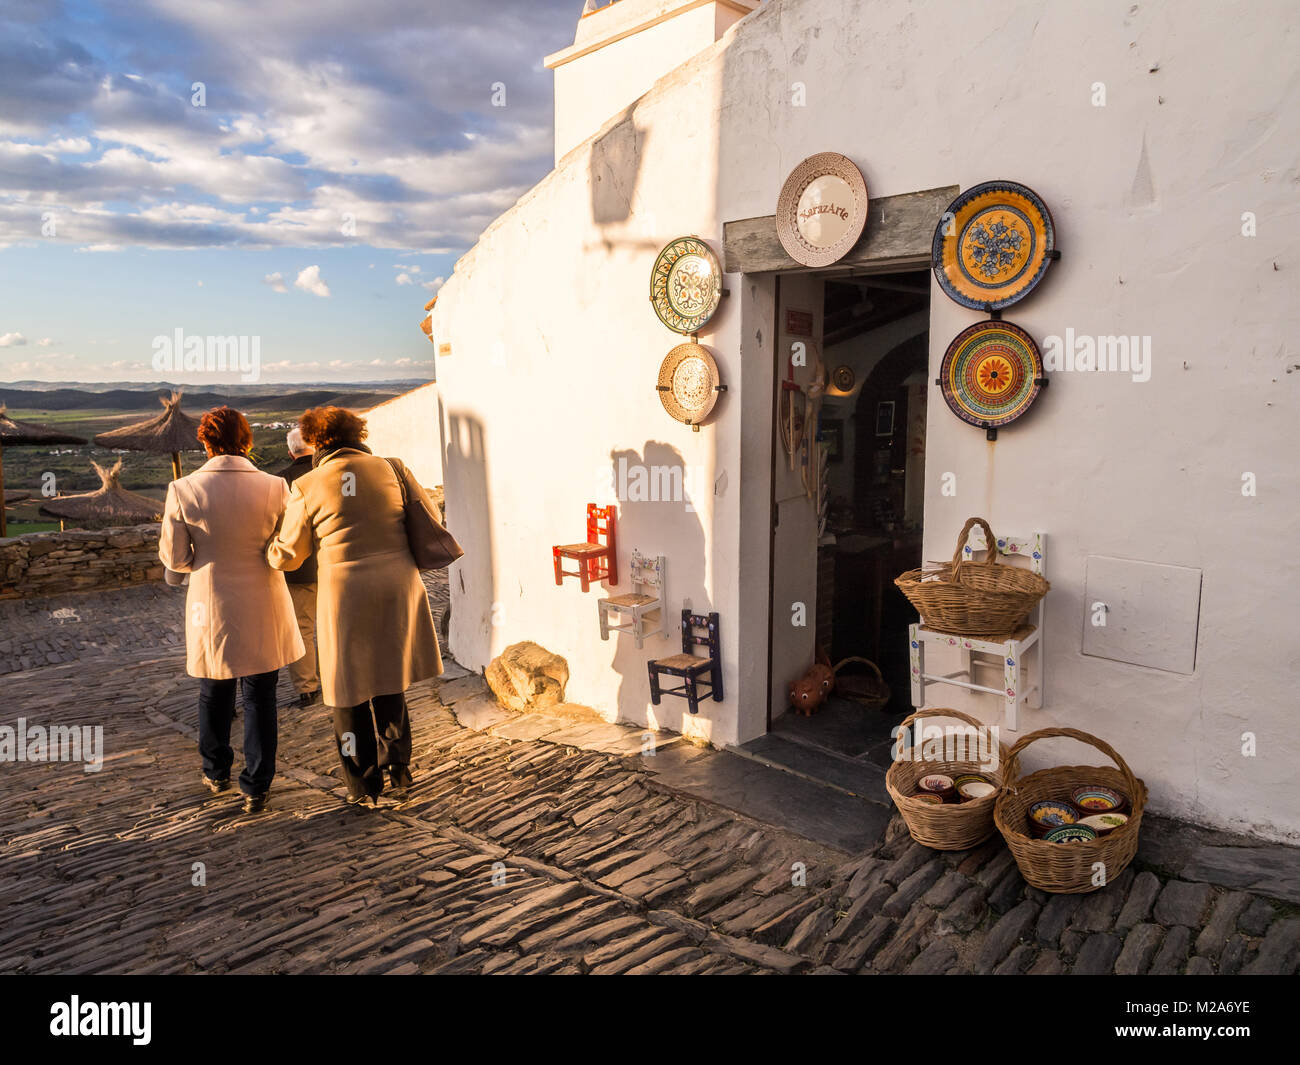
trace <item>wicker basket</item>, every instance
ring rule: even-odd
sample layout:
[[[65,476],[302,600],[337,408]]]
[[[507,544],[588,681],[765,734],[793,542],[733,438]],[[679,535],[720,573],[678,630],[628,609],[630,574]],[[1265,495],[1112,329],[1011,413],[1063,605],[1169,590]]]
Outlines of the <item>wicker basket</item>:
[[[993,813],[998,791],[982,798],[955,804],[931,804],[914,797],[919,778],[937,772],[954,777],[967,773],[980,773],[1000,787],[1003,781],[1009,755],[1005,745],[998,743],[998,769],[986,770],[978,761],[921,761],[903,757],[893,761],[886,774],[886,788],[915,841],[938,850],[965,850],[978,844],[995,834]],[[985,727],[977,720],[953,709],[935,708],[916,711],[901,723],[900,730],[923,718],[932,717],[955,718],[980,728]]]
[[[1144,782],[1135,776],[1120,755],[1104,741],[1085,732],[1068,728],[1047,728],[1028,734],[1013,746],[1004,770],[1004,789],[995,803],[994,821],[1012,853],[1025,880],[1032,886],[1051,893],[1073,894],[1090,892],[1106,886],[1095,882],[1095,864],[1102,863],[1106,884],[1114,880],[1131,862],[1137,850],[1141,818],[1148,794]],[[1131,805],[1126,823],[1093,841],[1055,843],[1033,838],[1028,834],[1027,810],[1033,803],[1047,799],[1070,801],[1075,788],[1091,784],[1102,785],[1126,794]],[[1109,757],[1119,769],[1103,766],[1063,766],[1041,770],[1019,778],[1019,754],[1033,741],[1052,737],[1069,737],[1094,746]]]
[[[839,695],[857,702],[869,709],[882,709],[890,702],[891,690],[875,663],[863,657],[851,656],[842,660],[833,667],[836,678],[835,690]],[[841,675],[841,669],[851,664],[858,664],[867,667],[869,672],[861,672]]]
[[[1050,583],[1037,573],[1001,562],[996,539],[988,523],[983,518],[973,517],[968,519],[959,535],[952,561],[935,570],[912,569],[897,577],[894,583],[918,611],[924,624],[930,629],[950,634],[996,638],[1010,635],[1018,628],[1050,588]],[[986,534],[988,547],[987,562],[975,562],[962,558],[969,531],[979,524]]]

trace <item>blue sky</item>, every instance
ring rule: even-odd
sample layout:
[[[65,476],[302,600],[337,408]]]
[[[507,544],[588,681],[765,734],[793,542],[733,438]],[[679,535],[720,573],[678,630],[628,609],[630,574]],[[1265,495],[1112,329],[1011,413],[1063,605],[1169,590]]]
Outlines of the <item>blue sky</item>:
[[[172,334],[259,337],[263,381],[334,382],[432,377],[432,348],[418,328],[424,305],[482,229],[550,169],[552,150],[552,84],[541,57],[571,43],[583,0],[132,0],[100,3],[6,0],[0,7],[0,381],[154,381],[152,338]],[[215,383],[230,377],[195,373],[189,383]]]

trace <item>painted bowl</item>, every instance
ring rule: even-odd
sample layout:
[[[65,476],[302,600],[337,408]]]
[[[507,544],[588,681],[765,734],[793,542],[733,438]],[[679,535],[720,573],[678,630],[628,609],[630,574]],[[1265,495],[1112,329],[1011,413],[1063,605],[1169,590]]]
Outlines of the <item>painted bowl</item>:
[[[972,801],[994,795],[998,790],[996,786],[986,780],[968,780],[958,786],[958,794],[963,801]]]
[[[975,773],[966,773],[955,776],[953,779],[954,786],[959,792],[964,783],[977,782],[991,783],[990,779],[983,774]]]
[[[925,774],[917,783],[919,788],[923,791],[938,794],[952,791],[954,787],[954,782],[952,778],[942,774]]]
[[[941,795],[931,792],[926,792],[922,791],[910,797],[924,803],[938,805],[943,804],[944,801]]]
[[[1081,819],[1077,824],[1090,828],[1100,836],[1105,835],[1126,823],[1128,819],[1127,815],[1115,812],[1093,814]]]
[[[1090,841],[1097,839],[1097,834],[1092,828],[1079,824],[1072,824],[1053,829],[1043,837],[1047,842],[1056,843],[1066,843]]]
[[[1068,802],[1053,800],[1045,800],[1034,803],[1029,807],[1028,814],[1030,821],[1034,824],[1047,829],[1051,829],[1075,824],[1078,819],[1078,815]]]
[[[1094,814],[1116,812],[1124,808],[1128,801],[1124,795],[1113,789],[1097,785],[1092,785],[1076,788],[1071,797],[1072,804],[1086,816]]]

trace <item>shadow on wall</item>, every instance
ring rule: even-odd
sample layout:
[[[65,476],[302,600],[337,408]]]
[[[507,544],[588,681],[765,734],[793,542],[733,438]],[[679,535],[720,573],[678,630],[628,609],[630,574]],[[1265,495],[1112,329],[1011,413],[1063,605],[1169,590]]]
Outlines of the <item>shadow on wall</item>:
[[[648,557],[666,556],[666,610],[669,636],[649,636],[640,650],[631,636],[610,634],[610,640],[614,645],[611,666],[621,677],[618,702],[621,718],[627,717],[627,711],[639,707],[642,718],[680,732],[686,702],[673,696],[664,697],[658,707],[650,706],[647,661],[680,652],[680,611],[688,602],[694,613],[706,613],[713,608],[707,592],[704,529],[690,501],[712,490],[705,472],[690,473],[680,452],[666,443],[647,441],[642,455],[633,450],[611,451],[613,487],[618,499],[618,546],[620,583],[602,595],[618,595],[632,592],[628,565],[633,548]]]
[[[448,649],[459,663],[472,670],[482,670],[491,659],[492,615],[495,606],[493,525],[488,492],[488,478],[484,426],[476,417],[452,412],[443,417],[439,399],[440,423],[446,425],[444,473],[447,526],[466,553],[448,569],[451,615]],[[476,612],[473,604],[481,604]]]
[[[634,207],[648,131],[637,127],[632,117],[635,104],[626,109],[622,120],[593,142],[589,158],[589,181],[592,220],[598,227],[632,224],[634,233],[642,239],[612,239],[607,232],[602,235],[601,244],[608,249],[615,244],[652,249],[658,249],[658,223],[653,213],[637,212]]]

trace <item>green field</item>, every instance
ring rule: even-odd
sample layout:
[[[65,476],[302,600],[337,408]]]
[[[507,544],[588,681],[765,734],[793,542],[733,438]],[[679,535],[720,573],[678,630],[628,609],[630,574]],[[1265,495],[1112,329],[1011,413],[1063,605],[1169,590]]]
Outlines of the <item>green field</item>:
[[[5,488],[30,492],[34,497],[6,509],[9,536],[58,528],[58,523],[38,513],[46,473],[54,474],[54,484],[59,495],[94,490],[101,483],[90,462],[109,466],[120,457],[123,461],[121,484],[126,488],[152,498],[163,500],[171,474],[171,456],[139,452],[115,452],[92,444],[5,448],[3,458]],[[49,410],[12,408],[6,413],[15,420],[32,422],[91,439],[97,434],[153,416],[157,408],[132,411],[108,410]],[[254,432],[253,462],[260,468],[275,473],[290,461],[285,440],[288,425],[296,423],[301,411],[258,410],[247,415]],[[192,472],[206,460],[202,450],[195,450],[181,454],[182,474]]]

